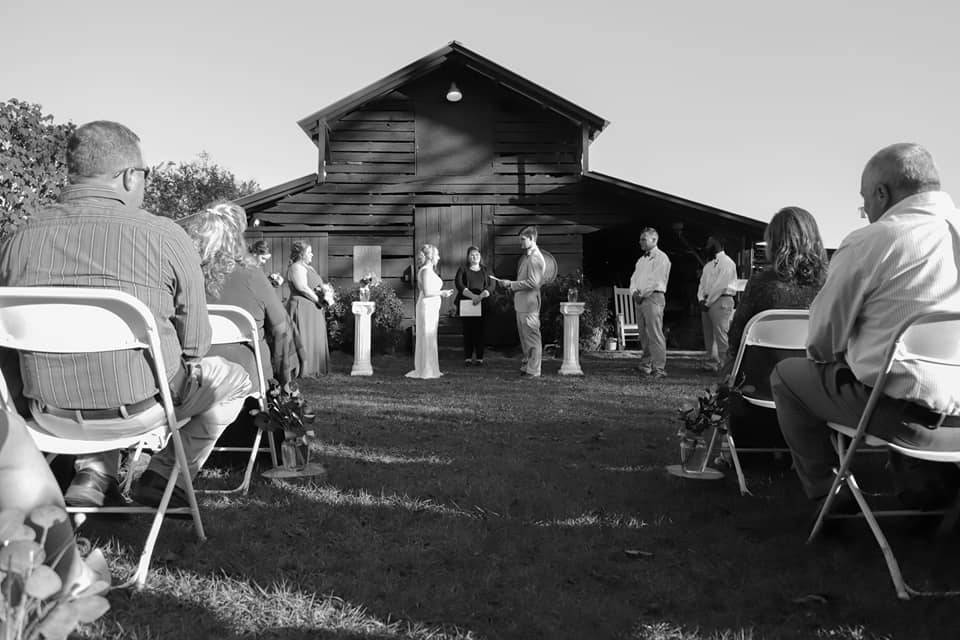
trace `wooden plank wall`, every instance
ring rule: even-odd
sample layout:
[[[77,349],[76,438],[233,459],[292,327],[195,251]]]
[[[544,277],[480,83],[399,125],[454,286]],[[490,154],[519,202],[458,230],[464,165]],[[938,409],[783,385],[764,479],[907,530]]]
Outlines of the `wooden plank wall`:
[[[579,153],[581,129],[572,122],[538,106],[512,99],[503,99],[496,113],[494,136],[495,151],[494,172],[498,178],[507,178],[509,187],[499,191],[494,215],[496,271],[500,277],[514,277],[521,250],[517,233],[531,223],[537,226],[539,235],[538,244],[557,258],[559,274],[568,273],[582,266],[582,234],[596,229],[578,223],[569,216],[576,211],[581,167]]]

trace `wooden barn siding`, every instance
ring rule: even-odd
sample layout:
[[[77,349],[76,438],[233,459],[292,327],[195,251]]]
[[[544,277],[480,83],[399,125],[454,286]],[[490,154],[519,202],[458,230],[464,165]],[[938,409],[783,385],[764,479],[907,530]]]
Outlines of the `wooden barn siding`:
[[[467,177],[446,176],[419,182],[416,175],[414,107],[399,93],[345,116],[330,127],[331,162],[327,164],[325,182],[299,194],[284,199],[257,215],[266,224],[289,225],[307,224],[329,234],[327,269],[331,280],[340,285],[351,284],[354,245],[382,245],[384,280],[393,287],[404,302],[406,316],[412,320],[415,291],[404,275],[414,259],[414,211],[416,207],[466,205],[494,205],[492,239],[495,270],[506,278],[515,274],[520,251],[517,233],[524,225],[537,224],[541,245],[557,258],[561,275],[582,267],[582,234],[592,232],[599,226],[622,222],[622,212],[597,213],[580,201],[579,127],[545,109],[514,103],[498,110],[494,118],[494,158],[490,174]]]

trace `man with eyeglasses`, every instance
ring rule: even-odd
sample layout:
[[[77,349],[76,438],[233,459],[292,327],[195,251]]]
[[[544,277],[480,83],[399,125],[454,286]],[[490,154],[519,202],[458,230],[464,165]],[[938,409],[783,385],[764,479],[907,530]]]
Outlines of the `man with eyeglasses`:
[[[141,210],[149,170],[144,164],[137,135],[117,122],[97,121],[80,126],[67,142],[68,185],[62,189],[58,203],[39,212],[0,246],[0,284],[8,286],[61,286],[117,289],[135,296],[154,313],[171,390],[179,418],[191,418],[181,431],[190,473],[195,476],[226,426],[238,415],[251,384],[242,367],[219,358],[205,358],[212,339],[199,254],[184,230],[170,219]],[[22,392],[35,419],[48,430],[68,438],[86,429],[99,432],[116,428],[130,435],[154,429],[164,417],[156,398],[158,391],[149,365],[141,351],[130,351],[68,355],[23,353],[20,358]],[[119,452],[79,456],[75,462],[76,474],[64,497],[70,506],[117,506],[124,502],[118,488]],[[155,455],[134,488],[133,497],[144,505],[157,506],[175,462],[172,443]],[[169,506],[188,506],[183,484],[178,483]],[[64,331],[78,331],[64,318]]]
[[[869,224],[846,237],[832,258],[826,282],[810,307],[807,357],[781,360],[770,377],[779,424],[793,455],[795,468],[805,492],[812,499],[822,499],[830,489],[836,460],[826,422],[856,425],[884,363],[884,355],[892,336],[912,315],[937,308],[960,308],[960,213],[947,193],[941,191],[938,171],[929,152],[919,144],[901,143],[882,148],[868,162],[862,174],[860,190]],[[945,426],[960,427],[960,389],[941,380],[937,372],[919,361],[890,372],[885,396],[878,407],[868,432],[905,446],[957,448],[960,444],[960,428],[931,429],[926,426],[940,414],[949,414]],[[914,503],[941,497],[914,495]],[[843,496],[848,509],[853,496]]]

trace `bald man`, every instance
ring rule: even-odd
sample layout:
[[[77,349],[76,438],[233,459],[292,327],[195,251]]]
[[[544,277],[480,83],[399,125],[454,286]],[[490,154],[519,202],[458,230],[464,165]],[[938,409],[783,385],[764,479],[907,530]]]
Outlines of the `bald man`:
[[[846,237],[831,260],[828,278],[810,308],[807,358],[787,359],[778,364],[770,378],[781,430],[789,446],[804,492],[812,499],[824,498],[832,483],[836,455],[830,443],[827,421],[856,426],[883,364],[883,356],[893,334],[914,314],[938,308],[960,308],[960,215],[948,194],[941,191],[938,172],[930,153],[918,144],[902,143],[883,148],[868,161],[861,178],[862,213],[871,223]],[[941,412],[949,415],[944,426],[960,427],[960,400],[960,388],[937,384],[936,373],[920,362],[896,370],[889,374],[886,393],[867,432],[905,446],[955,450],[960,448],[960,428],[929,429]]]

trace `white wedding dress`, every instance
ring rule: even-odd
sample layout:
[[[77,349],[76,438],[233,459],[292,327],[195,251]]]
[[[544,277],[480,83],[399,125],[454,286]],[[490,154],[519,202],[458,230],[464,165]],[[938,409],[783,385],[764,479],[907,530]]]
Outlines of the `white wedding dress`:
[[[442,299],[440,293],[443,283],[441,279],[430,266],[425,266],[420,269],[423,285],[416,304],[415,369],[407,373],[406,377],[425,379],[437,378],[443,375],[439,370],[438,353],[438,330],[439,316]]]

